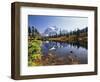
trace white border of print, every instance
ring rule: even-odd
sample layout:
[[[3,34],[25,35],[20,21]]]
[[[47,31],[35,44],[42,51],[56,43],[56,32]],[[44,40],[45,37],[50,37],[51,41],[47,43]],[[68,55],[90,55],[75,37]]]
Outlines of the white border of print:
[[[20,28],[21,26],[20,31],[21,35],[20,40],[21,45],[20,48],[21,49],[20,56],[20,75],[34,75],[47,74],[68,73],[83,72],[87,72],[91,71],[90,72],[94,71],[94,11],[90,10],[92,11],[85,10],[81,10],[65,9],[57,9],[43,8],[39,8],[33,7],[35,8],[29,7],[21,7],[20,10]],[[46,15],[61,16],[75,16],[88,17],[88,64],[81,65],[83,64],[77,65],[69,65],[53,66],[44,66],[32,67],[28,67],[28,28],[27,30],[28,24],[28,16],[29,14],[36,15]]]

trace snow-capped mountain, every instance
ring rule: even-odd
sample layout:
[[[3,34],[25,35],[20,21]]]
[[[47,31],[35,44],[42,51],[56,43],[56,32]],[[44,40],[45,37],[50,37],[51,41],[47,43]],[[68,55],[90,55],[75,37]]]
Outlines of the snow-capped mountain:
[[[55,26],[50,26],[52,27],[48,27],[44,32],[43,35],[45,36],[49,36],[56,35],[58,30],[59,29]]]

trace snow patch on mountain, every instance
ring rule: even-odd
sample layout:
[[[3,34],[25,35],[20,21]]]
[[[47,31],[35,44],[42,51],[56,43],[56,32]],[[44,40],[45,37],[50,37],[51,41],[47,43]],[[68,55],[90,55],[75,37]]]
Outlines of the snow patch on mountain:
[[[51,26],[49,27],[44,31],[43,35],[45,36],[49,36],[56,35],[58,30],[59,29],[55,26]]]

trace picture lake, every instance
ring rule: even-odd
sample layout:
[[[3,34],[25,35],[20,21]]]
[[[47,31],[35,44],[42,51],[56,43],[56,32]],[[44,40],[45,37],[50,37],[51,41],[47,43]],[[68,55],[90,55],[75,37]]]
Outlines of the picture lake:
[[[84,47],[82,46],[78,43],[70,43],[62,42],[48,41],[43,41],[41,47],[41,54],[43,55],[42,59],[43,58],[44,65],[57,65],[72,64],[87,64],[88,60],[86,59],[88,58],[87,55],[87,49],[85,45]]]

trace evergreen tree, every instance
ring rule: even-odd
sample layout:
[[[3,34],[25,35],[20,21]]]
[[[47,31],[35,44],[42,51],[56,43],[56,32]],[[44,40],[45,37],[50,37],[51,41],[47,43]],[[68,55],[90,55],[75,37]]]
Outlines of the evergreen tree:
[[[35,36],[35,32],[34,29],[35,29],[33,25],[32,27],[32,36],[34,37]]]
[[[29,25],[28,30],[28,34],[30,37],[31,33],[31,29]]]

